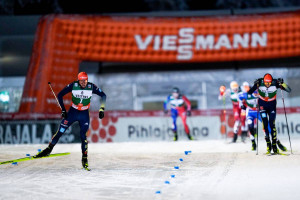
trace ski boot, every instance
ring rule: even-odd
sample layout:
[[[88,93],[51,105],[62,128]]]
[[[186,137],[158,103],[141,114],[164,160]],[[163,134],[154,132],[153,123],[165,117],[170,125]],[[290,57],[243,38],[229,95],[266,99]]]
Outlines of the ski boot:
[[[233,138],[232,143],[236,143],[238,135],[234,133],[234,134]]]
[[[241,138],[243,143],[245,143],[247,136],[247,131],[242,131]]]
[[[270,154],[272,149],[272,146],[269,138],[266,138],[267,148],[267,153],[265,154]]]
[[[252,140],[252,151],[255,151],[256,149],[256,144],[255,140]]]
[[[275,141],[272,145],[273,153],[275,154],[279,154],[279,151],[277,147],[276,143]]]
[[[177,141],[178,139],[178,137],[177,132],[174,132],[174,136],[173,141]]]
[[[88,161],[86,156],[82,156],[82,163],[83,169],[88,170],[86,171],[90,171],[90,169],[88,167]]]
[[[33,157],[35,158],[39,158],[49,156],[52,151],[52,150],[54,146],[54,144],[53,146],[50,142],[49,146],[42,151]]]
[[[189,134],[187,134],[188,139],[190,140],[194,140],[194,138]]]
[[[278,139],[277,143],[277,147],[278,145],[279,149],[285,152],[287,151],[287,148],[281,144],[281,143]]]

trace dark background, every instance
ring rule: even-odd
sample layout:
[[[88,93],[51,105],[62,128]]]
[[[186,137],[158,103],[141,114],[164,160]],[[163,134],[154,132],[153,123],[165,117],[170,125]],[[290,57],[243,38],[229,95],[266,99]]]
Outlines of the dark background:
[[[41,15],[53,13],[74,14],[92,14],[115,13],[142,12],[165,11],[190,11],[207,10],[230,9],[240,9],[263,8],[272,8],[300,6],[300,0],[86,0],[82,1],[72,0],[0,0],[0,15]]]

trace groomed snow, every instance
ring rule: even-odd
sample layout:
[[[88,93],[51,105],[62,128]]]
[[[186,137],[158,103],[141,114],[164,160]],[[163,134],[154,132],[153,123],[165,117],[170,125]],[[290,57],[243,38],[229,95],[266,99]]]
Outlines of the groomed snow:
[[[223,140],[188,141],[168,142],[105,143],[89,144],[89,166],[93,170],[89,172],[81,169],[81,155],[80,144],[57,144],[52,153],[71,152],[71,155],[20,162],[16,165],[8,164],[0,166],[0,199],[38,199],[52,199],[61,199],[80,200],[85,199],[118,200],[122,199],[131,200],[151,200],[155,199],[178,200],[197,200],[201,199],[208,200],[226,200],[283,199],[296,200],[300,199],[300,191],[299,187],[300,179],[300,139],[292,139],[293,155],[287,156],[268,156],[264,155],[266,147],[264,140],[259,140],[259,154],[250,150],[251,146],[249,139],[245,144],[240,142],[233,144],[229,144]],[[46,147],[46,145],[0,145],[0,161],[4,161],[24,157],[28,154],[33,155],[37,153],[37,149]],[[282,140],[283,144],[289,148],[289,140]],[[185,151],[192,151],[186,156]],[[178,170],[173,167],[178,166]],[[170,177],[175,174],[175,178]]]

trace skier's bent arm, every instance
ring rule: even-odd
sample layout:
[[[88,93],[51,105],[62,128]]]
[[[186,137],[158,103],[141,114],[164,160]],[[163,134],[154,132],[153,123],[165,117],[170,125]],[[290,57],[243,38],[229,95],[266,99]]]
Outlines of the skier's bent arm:
[[[95,85],[93,83],[93,91],[92,93],[96,94],[101,97],[101,101],[100,110],[102,107],[103,111],[105,109],[106,101],[106,94],[99,88]]]
[[[257,84],[254,84],[247,93],[251,95],[257,88]],[[255,80],[255,82],[256,82],[256,81]]]
[[[66,111],[63,101],[63,96],[72,91],[73,85],[73,83],[69,84],[63,89],[58,93],[57,97],[60,105],[62,109],[62,111]]]

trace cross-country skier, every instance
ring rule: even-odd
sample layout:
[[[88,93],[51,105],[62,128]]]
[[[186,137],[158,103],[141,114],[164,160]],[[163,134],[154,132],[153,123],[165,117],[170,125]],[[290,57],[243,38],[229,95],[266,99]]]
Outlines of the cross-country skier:
[[[230,89],[225,90],[225,92],[220,92],[219,99],[220,100],[226,96],[230,96],[231,101],[232,101],[234,117],[235,123],[234,122],[233,132],[234,134],[232,142],[234,143],[237,141],[239,128],[241,121],[241,103],[238,97],[239,92],[241,92],[241,90],[237,82],[235,81],[231,81],[230,85]]]
[[[86,72],[80,72],[78,75],[78,80],[68,84],[65,88],[61,90],[57,96],[60,105],[62,109],[62,113],[61,114],[63,118],[57,131],[53,136],[49,146],[34,157],[41,157],[48,156],[51,152],[53,148],[57,143],[59,139],[68,128],[70,126],[77,121],[79,122],[80,130],[81,143],[82,155],[82,164],[83,168],[88,170],[88,144],[86,134],[88,130],[90,122],[89,114],[89,110],[92,94],[96,94],[101,97],[101,103],[99,113],[99,117],[101,120],[104,116],[104,114],[106,99],[106,94],[99,88],[94,84],[88,81],[88,76]],[[63,96],[71,92],[72,94],[72,103],[70,108],[67,113],[63,101]]]
[[[252,150],[255,151],[256,149],[255,134],[255,130],[254,123],[256,118],[257,120],[257,91],[254,91],[253,94],[251,94],[245,93],[243,97],[239,97],[242,99],[243,103],[242,110],[246,109],[246,119],[250,133],[250,138],[252,145]],[[260,120],[260,116],[258,116],[259,118]]]
[[[265,133],[265,138],[267,145],[267,153],[271,153],[271,148],[275,154],[279,153],[277,146],[281,149],[286,149],[277,139],[277,133],[275,124],[276,114],[276,108],[277,100],[276,102],[277,89],[279,88],[287,92],[291,92],[290,87],[284,82],[282,78],[274,79],[271,74],[268,73],[263,76],[265,77],[255,80],[254,84],[248,92],[248,94],[252,94],[256,90],[258,90],[258,101],[260,116],[261,116]],[[268,126],[270,126],[271,132],[272,144],[269,137],[269,131]]]
[[[248,129],[248,127],[246,121],[246,111],[245,106],[246,108],[245,102],[243,102],[244,97],[246,96],[248,91],[249,91],[250,87],[249,83],[245,81],[245,82],[242,83],[241,92],[238,93],[239,103],[240,101],[241,113],[240,117],[241,121],[241,129],[242,133],[241,134],[242,140],[244,143],[247,137]]]
[[[164,103],[164,111],[167,115],[168,111],[168,106],[170,103],[171,109],[170,108],[171,114],[171,116],[173,120],[173,125],[174,141],[178,141],[177,127],[176,120],[178,116],[178,114],[181,118],[184,126],[185,132],[189,139],[193,141],[193,137],[190,135],[190,131],[186,121],[187,117],[187,116],[191,116],[191,104],[187,97],[185,95],[181,94],[178,88],[174,87],[172,91],[172,94],[168,96],[166,101]]]
[[[246,106],[246,110],[247,122],[250,133],[250,137],[252,144],[252,150],[256,150],[255,134],[255,130],[254,125],[256,119],[257,121],[257,117],[260,122],[262,122],[260,115],[257,111],[257,108],[258,94],[256,89],[251,95],[247,93],[244,97],[242,97],[243,102],[245,102]],[[278,146],[282,151],[286,151],[287,150],[285,146],[283,146],[277,136],[277,144]],[[269,133],[271,132],[270,125],[268,127]],[[271,145],[268,147],[269,151],[271,150]],[[264,135],[265,134],[266,136],[266,134],[263,128]],[[243,106],[242,110],[244,108]]]

